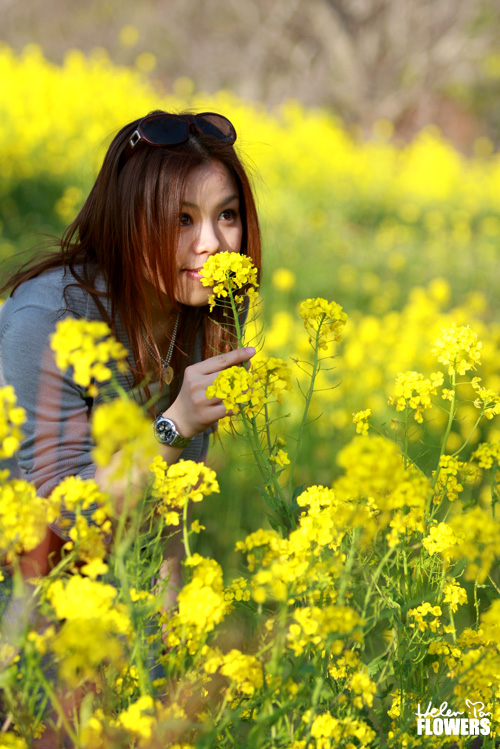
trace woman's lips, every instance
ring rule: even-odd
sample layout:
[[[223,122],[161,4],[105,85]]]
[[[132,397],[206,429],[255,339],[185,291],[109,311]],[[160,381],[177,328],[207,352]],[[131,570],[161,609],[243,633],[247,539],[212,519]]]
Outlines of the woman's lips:
[[[202,277],[200,273],[201,268],[197,269],[183,269],[183,273],[185,274],[191,279],[195,280],[200,281]]]

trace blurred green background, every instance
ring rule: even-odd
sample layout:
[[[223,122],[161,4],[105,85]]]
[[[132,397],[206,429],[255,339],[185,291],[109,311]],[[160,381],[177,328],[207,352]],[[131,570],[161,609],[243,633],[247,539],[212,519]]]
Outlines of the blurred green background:
[[[2,158],[0,177],[0,280],[34,253],[43,236],[60,234],[80,207],[94,179],[107,144],[122,124],[153,109],[216,109],[231,118],[238,132],[237,148],[250,169],[257,194],[264,238],[262,317],[266,333],[265,351],[286,359],[307,357],[307,343],[296,312],[299,300],[318,295],[339,302],[350,317],[345,338],[321,384],[296,477],[296,484],[330,483],[338,471],[335,454],[354,435],[353,412],[370,407],[380,428],[398,439],[389,422],[396,416],[387,403],[397,373],[411,369],[428,374],[437,368],[431,345],[443,324],[472,325],[484,340],[482,376],[487,387],[500,389],[497,271],[500,230],[500,160],[498,155],[500,111],[500,9],[497,2],[426,1],[388,3],[383,0],[273,0],[140,2],[28,2],[0,4],[0,138]],[[257,481],[243,443],[225,437],[210,454],[223,488],[199,510],[208,531],[199,538],[198,549],[236,566],[233,539],[265,523],[265,510],[254,486]],[[442,419],[438,411],[413,433],[414,451],[424,463],[433,459]],[[292,449],[302,400],[297,387],[284,401],[279,429]],[[467,433],[476,416],[471,400],[450,438],[450,447]],[[494,421],[475,433],[471,443],[500,437]]]

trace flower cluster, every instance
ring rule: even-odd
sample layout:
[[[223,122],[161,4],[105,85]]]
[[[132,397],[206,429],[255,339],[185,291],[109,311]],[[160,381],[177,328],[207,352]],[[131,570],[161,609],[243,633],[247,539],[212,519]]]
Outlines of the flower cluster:
[[[343,331],[347,320],[347,315],[343,311],[341,306],[335,302],[329,302],[325,299],[320,297],[307,299],[300,304],[300,314],[303,319],[305,328],[309,334],[311,343],[317,339],[320,348],[326,349],[328,342],[332,340],[338,342],[342,340]]]
[[[203,668],[207,674],[211,675],[218,671],[222,675],[227,677],[236,692],[245,695],[252,695],[256,689],[262,688],[264,679],[262,666],[256,657],[252,655],[247,655],[236,649],[234,649],[223,655],[218,649],[210,651],[206,654]]]
[[[311,729],[311,737],[315,739],[314,749],[332,749],[337,746],[344,740],[350,742],[345,746],[352,746],[369,747],[371,743],[376,737],[376,733],[365,721],[353,719],[349,717],[338,719],[328,712],[316,716],[312,722]],[[292,749],[306,749],[306,742],[299,741],[292,745]],[[309,718],[309,710],[303,717],[303,722],[308,722]],[[356,739],[359,744],[355,744],[349,739]]]
[[[140,406],[132,400],[116,399],[98,406],[93,413],[91,428],[95,446],[93,450],[93,458],[98,466],[111,466],[113,477],[128,477],[131,472],[138,472],[147,468],[159,450],[158,445],[154,437],[151,422],[146,416]]]
[[[437,632],[441,626],[440,618],[442,615],[442,608],[437,605],[433,606],[428,602],[426,601],[419,606],[408,611],[408,616],[411,620],[408,626],[412,629],[418,628],[422,633],[428,628],[433,632]],[[429,615],[435,618],[429,620],[424,617]]]
[[[184,642],[189,652],[193,653],[197,651],[203,638],[219,623],[223,620],[230,606],[226,599],[224,590],[222,570],[219,564],[214,560],[205,558],[197,553],[186,559],[185,565],[192,570],[192,578],[181,590],[178,597],[178,611],[165,619],[167,629],[166,642],[172,648]]]
[[[485,581],[490,573],[491,568],[500,554],[500,521],[494,517],[486,510],[478,506],[453,515],[448,522],[456,536],[460,539],[460,543],[452,547],[451,554],[454,560],[467,560],[465,575],[465,580],[476,580],[481,583]]]
[[[103,322],[68,317],[57,323],[55,332],[51,335],[51,347],[55,354],[55,360],[58,368],[65,372],[69,367],[73,367],[73,376],[76,383],[88,389],[91,395],[97,395],[97,389],[93,381],[102,382],[108,380],[113,375],[108,363],[113,360],[117,361],[119,367],[124,367],[127,351],[124,346],[113,338],[109,326]]]
[[[430,527],[428,536],[423,539],[422,544],[430,555],[438,553],[445,559],[451,558],[451,549],[461,543],[460,538],[448,524],[442,522]]]
[[[380,510],[387,511],[415,508],[420,510],[424,509],[429,489],[429,480],[411,466],[405,467],[403,454],[396,444],[378,435],[366,438],[357,437],[341,450],[338,456],[338,463],[345,469],[345,474],[333,484],[339,496],[352,501],[362,498],[371,498]]]
[[[220,491],[215,472],[203,464],[188,460],[181,460],[167,467],[167,463],[157,455],[150,467],[154,477],[151,489],[152,497],[159,500],[158,511],[165,516],[165,522],[169,525],[179,525],[178,510],[182,511],[189,501],[200,502],[204,497]]]
[[[475,407],[479,409],[483,412],[487,419],[492,420],[495,416],[500,415],[500,395],[491,389],[484,388],[480,386],[481,378],[477,377],[472,380],[472,386],[478,395],[474,403]]]
[[[368,435],[369,426],[368,422],[372,415],[371,409],[367,409],[360,411],[353,414],[353,422],[356,426],[356,432],[364,436]]]
[[[474,452],[472,456],[472,459],[477,461],[480,467],[486,469],[490,469],[495,464],[500,464],[500,442],[495,442],[493,443],[481,443]]]
[[[451,611],[454,613],[457,609],[459,605],[465,605],[468,600],[466,591],[453,577],[449,582],[444,585],[443,594],[444,592],[443,602],[449,605]]]
[[[391,405],[395,403],[397,411],[403,411],[408,408],[414,411],[414,418],[419,423],[423,423],[423,412],[432,406],[431,395],[437,395],[437,388],[443,384],[443,374],[440,372],[431,374],[430,379],[425,377],[420,373],[413,371],[397,374],[395,385],[394,396],[388,399]]]
[[[257,375],[252,371],[240,366],[233,366],[221,371],[217,376],[212,384],[207,389],[206,394],[207,398],[217,398],[221,400],[227,410],[239,413],[240,407],[247,416],[258,412],[266,399],[266,393]]]
[[[481,362],[481,354],[482,344],[478,339],[478,334],[467,326],[458,326],[454,324],[449,328],[443,329],[434,344],[433,352],[439,361],[448,367],[448,373],[451,374],[455,369],[458,374],[463,375],[468,371],[475,368]]]
[[[20,429],[26,418],[24,410],[16,405],[16,398],[14,388],[10,386],[0,387],[0,458],[8,458],[14,455],[19,446],[22,437],[22,433]]]
[[[99,682],[99,670],[105,662],[117,667],[121,665],[124,653],[123,638],[131,635],[131,624],[124,605],[115,602],[118,592],[115,587],[74,574],[65,582],[59,578],[49,586],[46,595],[47,599],[61,623],[58,629],[53,626],[48,627],[37,641],[37,647],[42,652],[51,651],[59,665],[59,673],[62,680],[70,687],[75,687],[85,679]]]
[[[279,404],[282,402],[282,395],[284,390],[292,390],[292,372],[290,366],[283,361],[283,359],[276,357],[263,358],[262,356],[257,356],[252,358],[252,371],[257,377],[265,391],[267,397],[275,395]]]
[[[68,528],[68,540],[65,545],[65,549],[69,551],[76,550],[78,563],[85,562],[80,571],[93,579],[106,572],[108,568],[104,561],[108,551],[107,545],[112,529],[111,518],[115,512],[108,495],[103,493],[95,481],[91,479],[85,480],[78,476],[68,476],[53,491],[50,496],[50,500],[57,506],[61,507],[63,514],[58,520],[58,526],[62,529]],[[66,512],[75,513],[75,519],[72,523]],[[78,568],[73,564],[73,571]]]
[[[57,500],[44,498],[37,496],[34,486],[24,479],[1,480],[6,477],[0,471],[0,554],[9,556],[14,552],[30,551],[37,547],[42,541],[47,531],[47,524],[55,521],[59,513],[59,504]]]
[[[200,271],[202,278],[201,283],[206,287],[212,287],[212,293],[209,298],[210,311],[215,306],[216,300],[227,298],[229,294],[233,294],[236,302],[240,302],[244,299],[241,293],[234,296],[234,292],[244,291],[247,296],[253,297],[258,286],[257,271],[250,257],[234,252],[223,251],[215,254],[208,258]]]
[[[449,501],[456,500],[464,488],[463,484],[459,482],[459,476],[465,472],[467,467],[465,463],[450,455],[442,455],[439,460],[438,470],[434,475],[435,477],[437,472],[437,478],[434,489],[435,496],[434,503],[439,504],[445,494]]]
[[[303,653],[305,648],[312,647],[324,649],[328,644],[332,652],[337,654],[341,652],[344,646],[344,638],[348,637],[359,642],[363,640],[360,629],[363,622],[359,614],[350,607],[335,605],[330,605],[321,608],[316,606],[297,608],[294,613],[294,621],[290,624],[287,636],[288,646],[297,656]]]

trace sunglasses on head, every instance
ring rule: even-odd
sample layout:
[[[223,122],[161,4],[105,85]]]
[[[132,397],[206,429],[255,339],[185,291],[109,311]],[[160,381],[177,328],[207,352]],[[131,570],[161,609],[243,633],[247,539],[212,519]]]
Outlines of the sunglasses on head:
[[[214,137],[229,144],[233,144],[236,139],[236,132],[231,122],[225,117],[216,113],[207,112],[193,115],[180,115],[159,113],[149,115],[143,118],[130,138],[122,155],[123,159],[121,166],[128,160],[133,153],[133,149],[141,142],[156,146],[171,146],[180,144],[188,140],[191,132],[196,132],[202,135]]]

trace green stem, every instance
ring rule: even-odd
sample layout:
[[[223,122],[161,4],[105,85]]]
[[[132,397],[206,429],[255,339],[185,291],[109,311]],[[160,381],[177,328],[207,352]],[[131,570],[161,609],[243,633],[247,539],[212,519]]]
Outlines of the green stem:
[[[452,394],[450,404],[450,408],[446,430],[441,446],[439,458],[445,453],[446,447],[451,430],[455,415],[456,397],[456,372],[454,368],[452,371]],[[440,468],[438,464],[431,486],[433,490],[439,477]]]
[[[291,500],[293,494],[293,478],[301,444],[303,431],[305,426],[310,405],[314,391],[315,381],[320,368],[319,361],[319,344],[321,328],[326,316],[323,316],[318,326],[314,348],[314,356],[310,383],[306,399],[304,410],[299,428],[296,442],[296,446],[289,470],[289,495]]]
[[[476,422],[469,435],[461,447],[452,454],[452,458],[457,456],[463,451],[470,441],[474,433],[482,418],[483,418],[484,412],[482,412],[476,421]]]
[[[188,501],[186,501],[184,505],[183,512],[183,542],[186,555],[187,558],[190,558],[192,555],[189,544],[189,539],[187,525],[187,521]]]
[[[39,672],[39,677],[45,691],[48,696],[51,703],[55,709],[68,735],[74,746],[79,744],[76,733],[74,732],[63,708],[52,687],[45,677],[41,669]]]
[[[408,420],[409,410],[408,405],[405,409],[404,437],[404,464],[405,470],[408,466]]]
[[[148,672],[144,663],[142,650],[143,644],[143,638],[140,629],[137,625],[133,604],[130,596],[129,579],[124,562],[122,549],[118,549],[116,564],[117,575],[120,581],[121,591],[126,604],[130,620],[132,624],[134,636],[134,648],[131,657],[137,668],[140,692],[141,696],[146,696],[151,694],[152,690]]]
[[[456,371],[453,367],[451,378],[452,376],[452,384],[450,408],[448,417],[448,421],[444,437],[441,445],[438,463],[432,480],[430,485],[429,498],[425,509],[424,522],[427,523],[430,515],[433,500],[434,492],[440,473],[440,459],[444,454],[455,416],[456,396]]]
[[[274,475],[274,469],[263,452],[260,442],[255,417],[246,417],[240,408],[242,416],[246,435],[257,463],[259,470],[267,488],[272,484],[274,488],[274,496],[284,504],[284,498],[282,490],[277,481]],[[242,329],[239,320],[238,312],[230,279],[228,274],[228,293],[231,305],[238,344],[239,347],[244,347]],[[267,404],[265,406],[265,414],[269,452],[271,451]],[[251,362],[246,362],[244,366],[248,370]],[[262,458],[264,458],[268,471],[262,463]]]
[[[446,446],[451,430],[455,415],[456,395],[456,372],[453,368],[451,378],[452,376],[452,392],[450,404],[450,408],[448,421],[446,430],[444,438],[441,446],[441,450],[440,455],[445,454]]]
[[[236,333],[237,337],[238,347],[244,347],[241,325],[240,325],[238,312],[235,300],[228,273],[228,289],[229,297],[233,314],[234,324],[236,329]],[[248,370],[249,364],[250,363],[246,361],[245,366]]]
[[[373,589],[378,579],[385,564],[389,558],[395,550],[393,549],[389,549],[380,561],[375,572],[371,577],[371,580],[366,593],[362,612],[361,616],[364,620],[370,597]]]

